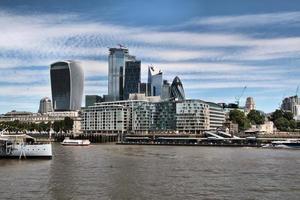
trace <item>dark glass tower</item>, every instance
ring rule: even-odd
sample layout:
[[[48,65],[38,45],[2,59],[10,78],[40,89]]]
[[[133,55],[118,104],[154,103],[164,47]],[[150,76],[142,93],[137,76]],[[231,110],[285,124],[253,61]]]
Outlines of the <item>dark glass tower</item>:
[[[60,111],[79,110],[81,107],[83,91],[84,83],[84,73],[81,67],[78,62],[72,61],[60,61],[54,63],[50,65],[50,73],[51,83],[52,97],[53,109],[56,111]]]
[[[124,93],[124,87],[125,83],[124,79],[125,73],[125,65],[126,61],[135,61],[135,56],[133,56],[129,55],[129,51],[128,49],[121,46],[119,47],[121,48],[110,48],[109,51],[109,55],[108,59],[109,63],[108,72],[108,95],[110,99],[114,101],[121,100],[123,99]]]
[[[175,98],[179,100],[183,100],[185,99],[185,95],[183,86],[181,81],[178,76],[176,76],[173,81],[171,85],[171,97]]]
[[[139,88],[139,84],[141,81],[141,61],[127,61],[125,65],[125,79],[124,94],[124,98],[122,99],[126,100],[129,98],[129,94],[134,93],[138,93]]]

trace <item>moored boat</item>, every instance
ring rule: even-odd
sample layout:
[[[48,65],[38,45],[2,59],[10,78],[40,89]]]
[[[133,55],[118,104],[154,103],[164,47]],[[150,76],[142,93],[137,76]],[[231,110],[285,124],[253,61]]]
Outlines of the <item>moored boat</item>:
[[[61,144],[65,146],[86,146],[90,145],[90,141],[88,140],[81,140],[71,139],[68,137],[66,137]]]
[[[30,136],[25,134],[11,135],[2,135],[4,134],[0,135],[0,158],[48,158],[52,158],[52,146],[50,142],[48,143],[40,143],[36,142],[36,139]]]
[[[300,149],[300,140],[298,139],[289,139],[287,140],[277,141],[273,141],[272,143],[264,145],[263,147],[270,148],[287,148]]]

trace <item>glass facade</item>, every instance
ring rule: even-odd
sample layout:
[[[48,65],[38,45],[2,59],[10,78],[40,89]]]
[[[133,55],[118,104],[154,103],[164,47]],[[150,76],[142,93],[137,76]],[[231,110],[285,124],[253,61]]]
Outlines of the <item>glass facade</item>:
[[[176,76],[173,81],[171,85],[171,97],[175,98],[179,100],[183,100],[185,99],[185,95],[184,91],[183,86],[179,78],[179,77]]]
[[[125,73],[125,77],[124,96],[123,100],[127,100],[129,96],[129,94],[136,93],[138,93],[139,87],[138,89],[141,79],[141,62],[139,61],[128,61],[126,62]]]
[[[148,69],[148,82],[151,86],[151,96],[159,96],[161,95],[162,83],[163,83],[162,76],[162,71],[157,68],[153,66],[150,66]]]
[[[51,85],[53,102],[53,106],[55,110],[65,110],[65,109],[70,107],[70,100],[69,102],[70,96],[70,73],[69,68],[67,63],[57,63],[51,66]]]
[[[83,71],[80,65],[73,61],[62,61],[54,63],[50,66],[50,73],[52,96],[53,109],[56,111],[79,110],[81,107],[83,91],[83,87],[84,75]]]
[[[125,71],[124,69],[126,60],[127,61],[134,61],[135,57],[134,56],[130,56],[128,52],[129,52],[128,49],[124,48],[110,48],[109,51],[109,56],[108,60],[109,60],[108,81],[108,94],[115,102],[115,100],[119,100],[123,98],[124,83],[124,79]]]

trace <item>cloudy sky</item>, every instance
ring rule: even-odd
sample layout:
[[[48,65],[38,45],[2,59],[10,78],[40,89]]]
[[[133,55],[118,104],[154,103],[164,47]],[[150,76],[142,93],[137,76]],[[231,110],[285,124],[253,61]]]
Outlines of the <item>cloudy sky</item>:
[[[30,111],[37,111],[40,99],[45,96],[51,97],[49,75],[49,66],[52,62],[63,59],[72,59],[80,61],[85,71],[85,94],[97,94],[101,95],[107,93],[107,63],[108,47],[114,47],[119,43],[128,47],[131,54],[136,55],[142,62],[142,79],[146,80],[146,68],[150,63],[164,70],[164,79],[171,81],[176,74],[181,78],[188,98],[198,98],[209,101],[222,102],[234,102],[236,96],[240,95],[243,87],[248,86],[240,102],[244,105],[246,96],[252,96],[256,102],[257,108],[266,112],[270,112],[276,109],[284,96],[294,95],[299,84],[300,66],[300,1],[282,0],[221,0],[151,0],[146,1],[100,0],[0,0],[0,114],[14,109]]]

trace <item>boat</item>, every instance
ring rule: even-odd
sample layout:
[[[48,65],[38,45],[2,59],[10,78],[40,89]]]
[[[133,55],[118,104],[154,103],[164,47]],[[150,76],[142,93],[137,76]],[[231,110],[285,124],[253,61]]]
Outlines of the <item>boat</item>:
[[[68,137],[66,137],[61,144],[65,146],[88,146],[90,145],[90,141],[88,140],[81,140],[71,139]]]
[[[25,158],[52,158],[52,146],[50,142],[38,143],[35,138],[25,134],[5,135],[1,134],[0,137],[0,158],[17,158],[21,159],[22,157]]]
[[[287,148],[300,149],[300,140],[298,139],[286,139],[288,140],[277,141],[273,141],[272,143],[264,145],[263,147],[270,148]]]

